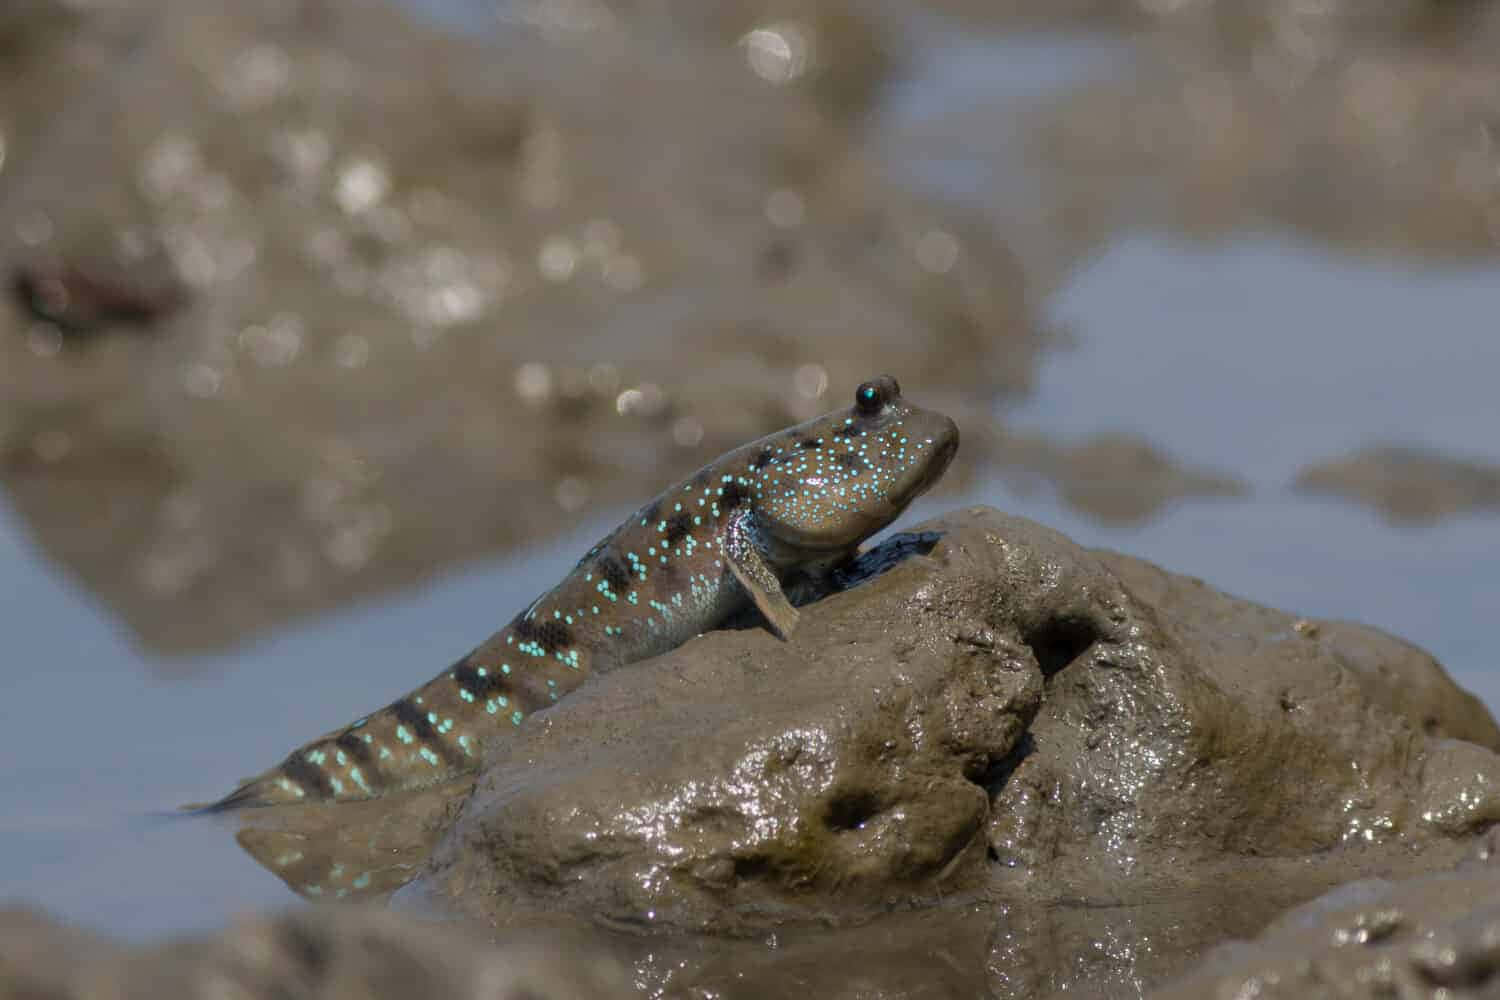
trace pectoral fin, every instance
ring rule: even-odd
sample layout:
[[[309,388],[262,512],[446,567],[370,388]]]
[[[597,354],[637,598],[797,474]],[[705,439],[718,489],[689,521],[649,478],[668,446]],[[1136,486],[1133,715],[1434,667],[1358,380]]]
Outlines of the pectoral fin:
[[[787,599],[775,574],[766,563],[754,542],[749,512],[742,510],[732,516],[721,537],[721,548],[735,577],[750,596],[777,636],[784,640],[788,639],[796,627],[800,615]]]

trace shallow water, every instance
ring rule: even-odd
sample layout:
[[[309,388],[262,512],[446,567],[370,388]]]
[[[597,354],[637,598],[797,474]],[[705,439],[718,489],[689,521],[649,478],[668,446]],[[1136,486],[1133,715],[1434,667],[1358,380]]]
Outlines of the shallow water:
[[[887,173],[903,184],[954,205],[957,215],[979,218],[1000,234],[1020,257],[1031,286],[1048,289],[1069,269],[1074,251],[1061,230],[1045,157],[1029,125],[1028,113],[1054,95],[1124,72],[1131,64],[1133,50],[1124,39],[1100,35],[1031,32],[1008,36],[974,36],[937,17],[916,17],[908,35],[910,75],[890,88],[873,123],[866,143]]]
[[[163,680],[98,607],[29,547],[14,516],[0,506],[0,588],[7,611],[8,696],[0,702],[0,726],[17,752],[0,757],[0,896],[36,901],[62,916],[135,938],[220,922],[233,911],[287,902],[290,894],[236,847],[230,829],[209,820],[175,815],[178,806],[219,796],[245,775],[276,761],[293,745],[399,695],[469,649],[565,571],[614,520],[592,522],[545,550],[486,570],[452,575],[399,600],[367,603],[228,655],[213,657],[189,680]]]
[[[1305,613],[1369,621],[1428,648],[1465,684],[1500,709],[1500,669],[1486,625],[1499,601],[1500,519],[1475,516],[1401,527],[1348,502],[1295,496],[1289,486],[1298,467],[1377,439],[1414,443],[1499,462],[1492,383],[1500,358],[1491,320],[1500,313],[1500,269],[1401,266],[1335,255],[1273,234],[1247,234],[1210,245],[1137,230],[1120,235],[1059,284],[1046,309],[1075,342],[1046,361],[1035,396],[1000,415],[1015,426],[1073,437],[1099,430],[1135,430],[1180,460],[1241,475],[1254,489],[1244,500],[1186,501],[1140,528],[1103,527],[1064,507],[1048,489],[1021,493],[995,479],[960,498],[921,501],[905,524],[963,502],[985,502],[1051,524],[1082,542],[1125,550],[1259,601]],[[536,552],[440,579],[398,598],[363,604],[204,663],[188,680],[165,680],[96,603],[30,547],[17,520],[0,504],[0,597],[5,608],[7,687],[0,705],[0,896],[35,901],[61,916],[134,939],[218,923],[236,911],[291,901],[288,892],[240,851],[226,831],[211,821],[171,815],[178,804],[213,797],[310,736],[339,724],[424,680],[480,640],[564,572],[625,510],[605,512]],[[1037,179],[1023,163],[952,149],[915,164],[901,159],[913,141],[928,142],[1001,88],[1018,102],[1112,65],[1118,50],[1089,41],[942,42],[915,61],[917,76],[892,92],[876,141],[892,167],[1015,230],[1019,244],[1046,229],[1045,215],[1025,198],[986,200],[986,192],[1027,190]],[[1046,273],[1066,256],[1037,237],[1030,263]]]
[[[1448,266],[1422,270],[1337,256],[1281,237],[1255,234],[1212,245],[1187,243],[1154,233],[1122,235],[1058,291],[1049,311],[1077,337],[1077,348],[1055,353],[1043,366],[1036,396],[1006,415],[1015,423],[1071,438],[1104,429],[1137,431],[1179,460],[1230,471],[1248,480],[1254,492],[1244,500],[1189,501],[1139,530],[1103,529],[1058,506],[1052,497],[1004,497],[999,505],[1058,527],[1078,540],[1129,551],[1255,600],[1312,615],[1370,622],[1427,648],[1495,710],[1500,704],[1500,666],[1486,622],[1500,604],[1500,518],[1471,514],[1424,525],[1394,525],[1372,511],[1343,501],[1294,494],[1290,486],[1298,468],[1375,440],[1412,444],[1492,462],[1500,461],[1493,382],[1500,365],[1500,347],[1486,318],[1500,308],[1500,269]]]

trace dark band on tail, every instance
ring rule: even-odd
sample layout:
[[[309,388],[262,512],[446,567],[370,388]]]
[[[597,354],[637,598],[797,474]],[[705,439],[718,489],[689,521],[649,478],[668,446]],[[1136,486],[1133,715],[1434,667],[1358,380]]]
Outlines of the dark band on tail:
[[[374,761],[374,755],[370,747],[355,729],[347,729],[334,739],[334,745],[362,766],[373,765]]]
[[[464,757],[445,741],[441,737],[427,713],[414,703],[410,696],[395,701],[390,707],[393,716],[398,723],[410,728],[416,740],[439,756],[447,765],[455,767],[462,765]]]
[[[548,656],[571,647],[573,643],[571,630],[563,622],[556,620],[534,621],[523,614],[512,623],[511,628],[515,635],[524,642],[535,642]]]
[[[501,676],[497,673],[486,672],[483,676],[468,656],[456,663],[451,672],[460,689],[477,701],[484,701],[500,690],[502,683]]]
[[[347,729],[333,740],[334,746],[345,753],[359,767],[359,775],[371,790],[383,790],[386,785],[386,777],[382,771],[371,747],[356,729]]]
[[[302,788],[311,797],[322,799],[332,798],[334,794],[332,783],[322,767],[306,759],[303,755],[304,751],[298,751],[289,756],[280,767],[284,776]]]

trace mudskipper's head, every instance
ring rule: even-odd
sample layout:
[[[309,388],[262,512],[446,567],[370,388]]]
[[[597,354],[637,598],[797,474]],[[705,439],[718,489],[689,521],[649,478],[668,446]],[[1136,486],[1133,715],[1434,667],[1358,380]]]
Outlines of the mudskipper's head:
[[[881,376],[859,385],[851,407],[833,412],[759,441],[747,449],[761,527],[778,543],[805,552],[832,551],[850,548],[892,522],[909,503],[939,480],[958,449],[959,433],[953,421],[943,414],[914,406],[903,399],[894,377]]]

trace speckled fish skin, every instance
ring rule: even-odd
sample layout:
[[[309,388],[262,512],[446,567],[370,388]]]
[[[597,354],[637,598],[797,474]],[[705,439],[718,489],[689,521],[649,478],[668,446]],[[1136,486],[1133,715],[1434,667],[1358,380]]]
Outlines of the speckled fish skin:
[[[365,798],[443,780],[478,767],[483,745],[581,685],[588,675],[661,654],[754,603],[784,639],[798,617],[780,586],[798,575],[816,579],[852,555],[862,541],[886,526],[944,473],[958,446],[958,429],[950,418],[906,403],[894,378],[882,376],[858,386],[853,405],[734,449],[648,503],[585,555],[570,573],[492,637],[420,688],[378,711],[295,750],[278,766],[244,783],[208,809]]]

